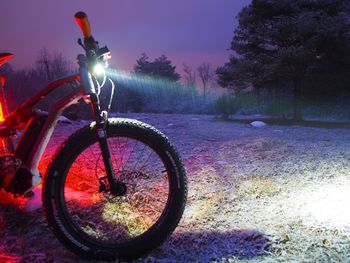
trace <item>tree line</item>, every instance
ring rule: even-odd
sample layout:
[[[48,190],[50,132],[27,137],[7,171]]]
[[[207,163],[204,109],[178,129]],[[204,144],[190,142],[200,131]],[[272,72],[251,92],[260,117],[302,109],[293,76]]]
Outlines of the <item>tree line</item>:
[[[251,4],[243,8],[238,15],[238,25],[234,30],[230,48],[232,54],[227,63],[215,69],[209,62],[205,62],[194,68],[183,62],[182,77],[177,71],[171,60],[164,54],[152,60],[144,52],[136,62],[128,77],[114,77],[117,82],[116,102],[112,107],[114,111],[159,111],[189,113],[212,113],[217,112],[227,117],[236,112],[267,113],[278,117],[302,120],[306,108],[327,105],[335,105],[339,100],[343,103],[345,111],[349,110],[350,86],[350,1],[346,0],[252,0]],[[44,48],[40,53],[33,69],[15,70],[9,65],[0,68],[0,73],[5,73],[9,77],[7,94],[12,107],[33,94],[52,80],[76,72],[76,67],[69,62],[60,54],[51,54]],[[210,96],[210,88],[215,82],[228,91],[228,95],[217,98]],[[46,109],[50,104],[49,100],[41,106]],[[146,101],[152,101],[152,105]]]
[[[136,61],[132,71],[128,74],[129,78],[122,78],[115,75],[113,77],[117,87],[112,108],[115,112],[139,111],[195,113],[210,113],[211,109],[204,109],[208,107],[202,99],[207,95],[209,83],[213,81],[215,74],[215,69],[207,62],[200,65],[195,69],[183,63],[184,71],[181,82],[181,76],[177,71],[171,60],[166,55],[161,55],[152,61],[144,52]],[[6,64],[0,68],[0,74],[6,75],[7,79],[5,90],[9,105],[11,109],[28,98],[32,96],[46,85],[54,80],[68,75],[77,73],[77,67],[67,59],[60,53],[53,54],[44,48],[39,52],[33,68],[16,70],[9,64]],[[51,95],[38,105],[39,109],[48,110],[52,104],[52,102],[65,93],[67,88],[63,87]],[[81,111],[87,109],[78,110],[74,107],[68,114],[73,118],[82,118],[87,117]],[[108,101],[109,92],[108,89],[102,91],[103,101]],[[197,73],[202,84],[200,90],[196,89],[197,83]],[[156,100],[165,102],[161,105],[155,102]],[[77,111],[79,116],[72,116],[74,111]],[[174,101],[174,98],[178,100],[178,102]]]

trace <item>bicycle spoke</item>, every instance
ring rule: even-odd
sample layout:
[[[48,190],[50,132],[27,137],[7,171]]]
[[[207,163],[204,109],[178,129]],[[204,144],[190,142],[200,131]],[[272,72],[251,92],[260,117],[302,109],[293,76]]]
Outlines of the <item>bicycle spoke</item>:
[[[108,193],[98,193],[99,187],[98,177],[102,174],[105,174],[105,169],[98,144],[96,143],[84,150],[72,165],[67,176],[66,182],[67,186],[71,186],[75,192],[70,194],[68,189],[65,195],[68,211],[74,219],[73,221],[82,232],[87,235],[102,242],[121,242],[141,234],[149,229],[158,219],[162,213],[166,205],[169,192],[169,187],[167,174],[162,173],[166,170],[162,161],[158,155],[147,145],[135,139],[124,137],[107,138],[112,161],[113,168],[119,180],[126,184],[127,190],[126,196],[108,198]],[[93,180],[92,176],[93,172],[99,176]]]

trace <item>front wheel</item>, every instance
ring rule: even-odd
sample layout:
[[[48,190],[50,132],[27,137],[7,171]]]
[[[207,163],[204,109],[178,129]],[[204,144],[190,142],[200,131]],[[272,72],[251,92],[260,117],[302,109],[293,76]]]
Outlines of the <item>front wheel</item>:
[[[93,124],[79,130],[64,143],[56,155],[49,168],[43,187],[43,204],[48,223],[59,240],[68,248],[79,255],[90,258],[107,260],[124,259],[128,260],[137,258],[158,246],[173,232],[181,217],[185,206],[187,190],[187,183],[184,168],[176,150],[165,136],[154,128],[138,121],[127,119],[110,119],[106,128],[108,145],[110,150],[115,180],[122,182],[126,189],[126,194],[118,196],[109,191],[102,156],[95,129]]]

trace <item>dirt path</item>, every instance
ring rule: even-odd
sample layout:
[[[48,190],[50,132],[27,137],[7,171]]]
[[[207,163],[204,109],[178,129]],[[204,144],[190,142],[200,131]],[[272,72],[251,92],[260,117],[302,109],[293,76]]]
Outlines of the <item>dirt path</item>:
[[[183,220],[169,240],[146,260],[161,262],[333,262],[347,262],[350,249],[350,212],[347,212],[350,201],[350,133],[348,129],[325,129],[290,126],[269,126],[261,128],[253,128],[248,125],[216,121],[212,116],[177,115],[133,114],[128,116],[152,124],[166,134],[174,143],[182,154],[189,178],[189,192],[188,203]],[[40,210],[30,213],[4,205],[0,209],[0,262],[8,260],[27,262],[79,262],[77,258],[61,246],[48,229]],[[50,144],[40,168],[44,170],[55,149],[67,135],[85,123],[71,125],[61,124]],[[2,203],[6,203],[8,196],[1,194]]]

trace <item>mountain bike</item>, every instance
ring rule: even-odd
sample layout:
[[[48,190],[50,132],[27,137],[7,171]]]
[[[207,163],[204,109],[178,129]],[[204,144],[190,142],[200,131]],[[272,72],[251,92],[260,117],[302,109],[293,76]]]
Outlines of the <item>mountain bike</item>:
[[[187,182],[184,167],[177,151],[165,135],[153,127],[136,120],[121,118],[108,118],[111,100],[106,111],[102,110],[99,95],[102,88],[109,82],[113,94],[114,84],[108,75],[108,60],[111,54],[107,47],[99,47],[99,43],[92,36],[89,22],[85,13],[77,12],[75,18],[82,31],[84,39],[77,42],[85,50],[85,54],[78,55],[79,74],[66,77],[52,82],[38,93],[15,108],[1,123],[0,136],[3,140],[4,153],[0,157],[0,185],[3,190],[16,195],[25,195],[42,180],[42,193],[43,209],[49,226],[64,246],[81,256],[93,259],[112,260],[119,259],[128,260],[137,258],[163,243],[177,226],[184,210],[187,192]],[[47,169],[46,174],[42,177],[38,169],[38,165],[61,114],[66,108],[81,101],[90,104],[94,120],[91,124],[80,129],[73,134],[59,147]],[[39,112],[33,107],[53,91],[63,86],[70,87],[68,91],[54,103],[48,113]],[[11,54],[0,54],[1,64],[11,58]],[[18,141],[14,143],[13,137],[24,127]]]

